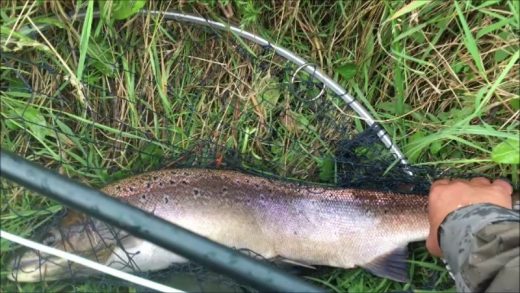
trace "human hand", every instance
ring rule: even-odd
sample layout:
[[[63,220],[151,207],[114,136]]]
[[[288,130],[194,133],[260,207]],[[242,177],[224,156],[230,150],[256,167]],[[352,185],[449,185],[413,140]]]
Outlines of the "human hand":
[[[435,181],[431,186],[430,190],[428,208],[430,227],[429,235],[426,241],[426,246],[429,252],[435,256],[442,256],[442,252],[439,246],[438,235],[438,230],[440,225],[444,220],[448,214],[455,210],[472,204],[487,203],[496,205],[511,209],[512,207],[512,200],[511,195],[513,190],[511,185],[507,182],[503,180],[495,180],[492,184],[489,179],[482,177],[478,177],[470,180],[453,180],[443,179]]]

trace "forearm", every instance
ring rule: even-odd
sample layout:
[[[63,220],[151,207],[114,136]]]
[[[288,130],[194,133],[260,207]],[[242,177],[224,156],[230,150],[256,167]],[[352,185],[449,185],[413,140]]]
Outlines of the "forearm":
[[[520,217],[518,212],[489,204],[476,204],[459,209],[448,215],[439,229],[440,245],[444,256],[454,277],[459,291],[485,291],[518,292],[519,288],[519,257]]]

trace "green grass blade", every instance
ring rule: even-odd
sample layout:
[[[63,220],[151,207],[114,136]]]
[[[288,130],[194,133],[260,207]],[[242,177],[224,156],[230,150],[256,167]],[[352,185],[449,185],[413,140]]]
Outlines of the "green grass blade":
[[[471,55],[476,66],[479,71],[479,73],[486,81],[487,78],[484,67],[478,47],[474,37],[465,18],[462,10],[456,0],[454,3],[459,19],[459,20],[464,32],[464,43],[470,54]]]
[[[505,26],[507,25],[511,25],[513,23],[514,19],[510,18],[505,18],[497,22],[487,26],[477,32],[476,37],[478,39],[494,31],[497,31],[501,29]]]
[[[76,74],[78,80],[82,79],[85,63],[85,61],[87,54],[91,32],[94,13],[94,1],[88,1],[87,11],[85,17],[83,24],[80,42],[80,56],[78,62]]]
[[[489,101],[495,92],[497,88],[501,85],[503,81],[516,64],[520,56],[520,52],[518,50],[511,58],[510,60],[502,72],[497,78],[490,88],[483,100],[477,106],[475,112],[475,116],[480,114],[483,108]],[[467,121],[468,121],[472,119],[467,119]]]
[[[508,0],[508,5],[513,13],[513,17],[512,18],[514,21],[514,25],[517,31],[520,25],[520,1],[514,0],[510,0],[509,2]]]
[[[391,20],[397,19],[399,17],[418,9],[423,6],[431,2],[430,0],[415,0],[404,6],[392,15],[390,19]]]

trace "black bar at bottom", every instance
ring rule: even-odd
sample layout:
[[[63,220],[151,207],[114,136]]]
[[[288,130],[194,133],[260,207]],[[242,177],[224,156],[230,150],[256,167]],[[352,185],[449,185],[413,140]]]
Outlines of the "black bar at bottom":
[[[146,239],[155,244],[230,277],[243,284],[247,284],[264,292],[325,292],[325,291],[266,263],[255,260],[237,251],[207,239],[203,237],[132,206],[128,205],[106,195],[100,191],[78,183],[66,177],[37,165],[17,155],[1,150],[0,155],[0,175],[30,189],[54,199],[72,208],[86,212],[95,217],[124,230],[140,238]]]

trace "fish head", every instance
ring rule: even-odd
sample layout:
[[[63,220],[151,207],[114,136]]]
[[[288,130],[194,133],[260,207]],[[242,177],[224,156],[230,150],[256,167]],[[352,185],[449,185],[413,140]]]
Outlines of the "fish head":
[[[104,263],[109,257],[113,249],[122,233],[116,229],[98,220],[70,210],[65,217],[55,225],[46,231],[43,238],[42,243],[47,246],[83,257],[97,262]],[[28,250],[13,259],[11,263],[12,271],[7,275],[10,280],[18,282],[29,282],[52,281],[74,277],[90,276],[95,274],[95,271],[69,261],[63,258],[47,254],[34,250]]]

